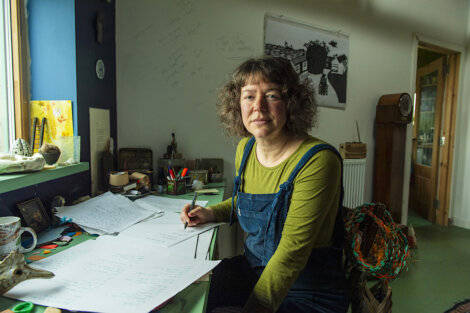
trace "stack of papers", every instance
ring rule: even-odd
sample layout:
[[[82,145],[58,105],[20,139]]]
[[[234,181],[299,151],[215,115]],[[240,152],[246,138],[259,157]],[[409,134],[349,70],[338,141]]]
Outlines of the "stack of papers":
[[[108,236],[103,236],[93,240],[89,240],[81,244],[39,261],[34,262],[34,267],[52,271],[56,276],[50,280],[41,279],[27,280],[16,286],[3,296],[43,305],[79,311],[126,313],[131,312],[135,313],[148,312],[178,293],[217,265],[220,261],[204,261],[174,256],[164,249],[150,249],[144,245],[138,246],[131,242]]]
[[[136,223],[153,215],[159,211],[158,209],[152,210],[142,208],[136,205],[129,199],[119,194],[114,194],[109,191],[99,196],[90,199],[84,202],[71,206],[56,207],[57,213],[55,215],[66,220],[70,220],[92,234],[116,234]]]
[[[44,279],[28,280],[14,287],[5,296],[42,305],[80,311],[107,312],[147,312],[160,305],[214,268],[220,261],[207,261],[208,252],[213,233],[213,228],[219,224],[212,223],[185,229],[179,216],[182,206],[192,201],[150,196],[132,202],[124,196],[106,193],[74,206],[57,208],[57,216],[71,220],[91,233],[106,234],[116,234],[116,236],[101,236],[94,240],[90,240],[39,261],[34,262],[32,266],[54,272],[55,277],[48,280]],[[198,205],[204,206],[208,201],[196,201]]]

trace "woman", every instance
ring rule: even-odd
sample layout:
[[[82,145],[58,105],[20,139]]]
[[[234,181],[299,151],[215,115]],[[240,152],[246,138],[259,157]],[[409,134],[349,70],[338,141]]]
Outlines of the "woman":
[[[192,226],[208,222],[232,222],[237,218],[246,234],[244,255],[222,261],[213,271],[207,309],[209,313],[214,307],[231,306],[243,307],[243,312],[347,312],[348,298],[342,264],[343,223],[339,209],[342,201],[341,172],[341,160],[335,149],[306,133],[314,126],[316,107],[313,91],[306,82],[302,82],[288,60],[274,57],[264,57],[245,61],[235,71],[231,80],[221,91],[218,106],[219,115],[228,133],[245,137],[238,144],[235,163],[238,170],[232,198],[208,208],[198,206],[189,213],[189,205],[184,206],[180,219]]]

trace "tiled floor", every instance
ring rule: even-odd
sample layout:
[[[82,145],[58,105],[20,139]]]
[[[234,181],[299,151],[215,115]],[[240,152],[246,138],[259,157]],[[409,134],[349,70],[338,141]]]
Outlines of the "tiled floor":
[[[392,282],[392,298],[393,304],[392,308],[394,313],[443,313],[457,302],[470,298],[470,230],[453,226],[445,227],[434,225],[414,214],[410,214],[408,223],[413,225],[417,237],[418,249],[411,249],[411,256],[408,260],[408,271],[402,272],[398,278]]]

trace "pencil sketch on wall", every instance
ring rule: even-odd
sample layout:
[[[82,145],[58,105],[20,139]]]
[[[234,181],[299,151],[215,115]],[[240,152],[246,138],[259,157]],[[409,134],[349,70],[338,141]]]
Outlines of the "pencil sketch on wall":
[[[349,38],[345,35],[338,32],[333,32],[283,19],[269,16],[265,16],[265,35],[264,48],[267,55],[283,57],[290,60],[292,64],[302,79],[308,80],[315,90],[317,101],[320,106],[339,108],[344,109],[346,105],[347,74],[348,70]]]

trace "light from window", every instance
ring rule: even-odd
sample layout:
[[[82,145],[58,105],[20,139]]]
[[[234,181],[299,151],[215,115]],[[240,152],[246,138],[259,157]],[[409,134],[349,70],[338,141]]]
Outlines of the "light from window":
[[[14,112],[13,85],[12,60],[11,32],[10,5],[10,1],[2,1],[3,5],[0,8],[0,152],[8,152],[9,148],[13,141],[15,135]]]

